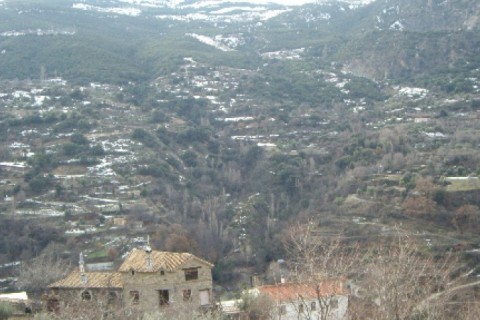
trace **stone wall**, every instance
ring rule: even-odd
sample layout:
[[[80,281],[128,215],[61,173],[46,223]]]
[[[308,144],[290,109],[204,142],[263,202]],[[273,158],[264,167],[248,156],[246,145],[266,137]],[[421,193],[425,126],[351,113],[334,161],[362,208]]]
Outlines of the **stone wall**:
[[[73,313],[85,314],[85,316],[90,316],[92,319],[107,312],[123,312],[123,291],[119,288],[89,288],[85,289],[81,288],[61,288],[57,289],[54,289],[49,295],[44,297],[44,305],[45,311],[53,312],[59,315],[67,312],[71,317]]]
[[[213,299],[212,294],[212,283],[211,268],[192,259],[189,263],[183,265],[181,269],[173,272],[161,271],[149,273],[131,272],[127,272],[123,274],[124,290],[124,304],[126,308],[130,308],[134,310],[140,310],[144,311],[153,310],[169,305],[175,306],[191,304],[194,307],[200,307],[202,304],[200,300],[200,294],[208,295],[209,304],[211,304]],[[198,278],[187,281],[185,275],[185,269],[198,268]],[[162,294],[169,301],[162,301]],[[168,297],[165,296],[168,291]],[[138,294],[138,298],[134,297]]]

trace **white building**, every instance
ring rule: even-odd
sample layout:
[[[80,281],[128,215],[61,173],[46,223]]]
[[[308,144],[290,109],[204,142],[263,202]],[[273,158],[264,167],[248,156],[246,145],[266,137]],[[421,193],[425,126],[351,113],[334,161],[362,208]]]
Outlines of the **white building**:
[[[325,317],[330,320],[337,320],[346,319],[347,315],[348,301],[348,293],[341,281],[331,280],[333,281],[325,281],[319,284],[307,284],[285,283],[274,285],[265,285],[257,287],[251,291],[253,294],[266,296],[274,303],[275,307],[273,311],[274,319],[278,320],[321,319]]]

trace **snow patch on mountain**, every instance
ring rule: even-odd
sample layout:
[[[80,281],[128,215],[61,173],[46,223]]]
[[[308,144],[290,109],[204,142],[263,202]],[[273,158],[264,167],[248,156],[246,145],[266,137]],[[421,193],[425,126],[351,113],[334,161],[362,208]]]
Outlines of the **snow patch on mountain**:
[[[101,7],[90,5],[83,3],[74,3],[72,6],[73,9],[77,9],[87,11],[94,11],[102,13],[112,13],[121,15],[134,16],[139,16],[142,12],[140,9],[128,7],[123,8],[119,7]]]
[[[157,15],[156,18],[164,20],[183,21],[206,21],[214,23],[218,23],[221,22],[226,23],[230,23],[250,21],[266,21],[289,11],[289,9],[285,9],[283,10],[267,10],[259,11],[261,10],[247,11],[243,12],[234,14],[218,14],[218,11],[209,14],[203,13],[194,13],[182,15],[178,14],[164,15]]]
[[[298,6],[310,3],[314,3],[316,0],[236,0],[211,0],[197,1],[193,3],[188,3],[184,0],[118,0],[119,2],[148,7],[158,7],[181,8],[188,8],[199,9],[209,7],[218,7],[227,4],[231,5],[240,4],[244,4],[248,3],[256,5],[278,4],[288,6]]]
[[[186,36],[189,36],[205,44],[213,47],[222,51],[226,52],[230,51],[234,51],[235,50],[226,45],[221,42],[221,36],[218,36],[214,38],[208,37],[209,36],[200,35],[193,33],[187,33]]]
[[[46,36],[67,35],[75,35],[77,31],[73,30],[61,30],[51,29],[47,30],[41,29],[27,29],[25,30],[15,30],[7,31],[0,33],[0,37],[15,37],[31,35],[42,36]]]
[[[399,21],[397,21],[393,23],[389,28],[390,30],[394,30],[403,31],[405,28],[403,24]]]
[[[261,56],[264,59],[285,60],[301,60],[302,58],[302,54],[304,53],[305,49],[306,48],[298,48],[300,49],[286,50],[281,50],[279,51],[262,53]]]
[[[165,7],[176,7],[180,5],[180,4],[184,2],[184,0],[118,0],[119,2],[126,3],[133,5],[135,5],[154,8]]]
[[[134,5],[148,7],[154,7],[158,8],[162,7],[177,8],[179,9],[184,8],[190,8],[197,9],[209,7],[218,7],[226,4],[230,5],[250,3],[256,5],[264,5],[275,4],[287,6],[300,6],[313,3],[328,3],[335,2],[335,0],[211,0],[197,1],[193,3],[188,3],[184,0],[118,0],[119,2]],[[356,8],[367,5],[377,0],[340,0],[339,2],[347,3],[350,8]]]
[[[425,98],[429,92],[429,89],[410,87],[395,87],[398,91],[400,95],[402,95],[406,96],[410,98]]]
[[[246,6],[244,7],[238,6],[236,7],[231,7],[219,9],[220,10],[209,12],[212,14],[220,15],[229,13],[237,11],[240,11],[253,12],[257,11],[260,12],[269,10],[265,7],[256,7]]]

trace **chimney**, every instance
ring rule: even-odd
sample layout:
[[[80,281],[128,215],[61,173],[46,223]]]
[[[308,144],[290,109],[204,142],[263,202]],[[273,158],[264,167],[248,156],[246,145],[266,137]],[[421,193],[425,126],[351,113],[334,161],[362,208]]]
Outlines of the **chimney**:
[[[258,275],[256,274],[255,274],[250,277],[251,285],[251,287],[254,288],[258,287],[262,285],[261,281]]]
[[[79,256],[79,268],[81,280],[82,285],[86,286],[87,282],[87,276],[85,271],[84,258],[83,252],[81,252]]]
[[[147,268],[150,272],[153,268],[152,253],[152,250],[150,246],[149,239],[149,235],[147,235],[147,246],[145,247],[145,251],[147,254]]]
[[[86,286],[87,284],[88,278],[87,280],[87,275],[84,273],[82,273],[81,276],[81,282],[83,286]]]
[[[337,287],[339,292],[337,293],[340,294],[344,294],[344,279],[340,279],[338,282],[338,287]]]
[[[83,252],[81,252],[79,256],[79,269],[81,274],[85,273],[84,260]]]

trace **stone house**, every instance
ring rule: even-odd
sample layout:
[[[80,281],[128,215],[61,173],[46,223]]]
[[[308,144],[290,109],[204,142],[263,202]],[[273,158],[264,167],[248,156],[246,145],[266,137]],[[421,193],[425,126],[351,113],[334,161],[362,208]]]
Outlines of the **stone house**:
[[[154,311],[164,307],[186,305],[190,308],[210,308],[212,304],[212,264],[189,253],[180,253],[153,251],[148,248],[147,250],[133,249],[116,272],[90,272],[84,269],[83,257],[81,255],[79,268],[75,270],[65,278],[54,283],[49,286],[51,293],[48,298],[48,308],[53,311],[61,311],[63,305],[79,301],[94,301],[106,308],[122,309],[126,312],[137,312]]]
[[[251,290],[251,293],[257,296],[261,295],[268,298],[272,303],[273,319],[278,320],[318,319],[340,320],[347,318],[348,300],[348,291],[345,289],[342,281],[332,280],[330,281],[325,281],[317,285],[310,283],[305,284],[297,283],[284,283],[272,285],[265,285],[259,286]]]
[[[125,226],[126,224],[126,218],[122,216],[120,217],[114,217],[113,220],[113,225],[116,226]]]
[[[209,308],[212,304],[212,264],[189,253],[179,253],[138,250],[134,249],[120,267],[118,271],[122,274],[125,307],[137,308],[141,310],[150,310],[170,305],[183,304],[190,304],[194,306]]]
[[[86,302],[95,301],[103,308],[110,308],[115,309],[123,305],[123,294],[122,275],[117,272],[86,272],[76,269],[64,278],[48,286],[50,293],[46,300],[46,307],[48,311],[59,313],[66,305],[77,304],[80,302]]]

